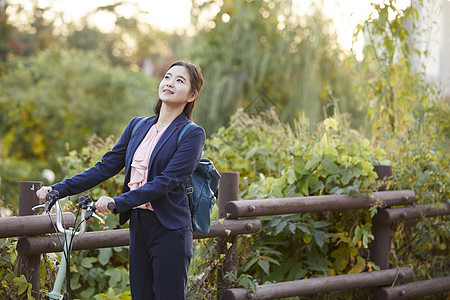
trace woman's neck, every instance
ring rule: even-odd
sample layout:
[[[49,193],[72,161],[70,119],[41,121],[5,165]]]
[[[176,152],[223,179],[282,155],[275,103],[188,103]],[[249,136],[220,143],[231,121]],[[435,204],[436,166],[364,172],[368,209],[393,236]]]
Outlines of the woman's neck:
[[[161,108],[159,116],[156,124],[157,128],[163,128],[167,127],[171,122],[183,112],[184,107],[180,109],[170,109],[166,106],[163,104]]]

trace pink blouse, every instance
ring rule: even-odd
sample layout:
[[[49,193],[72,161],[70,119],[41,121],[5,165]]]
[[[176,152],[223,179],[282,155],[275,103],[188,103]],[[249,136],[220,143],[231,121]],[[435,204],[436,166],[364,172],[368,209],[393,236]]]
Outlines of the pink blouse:
[[[133,160],[131,166],[130,182],[128,184],[130,190],[135,190],[139,188],[147,182],[148,176],[148,169],[150,157],[157,143],[167,127],[159,129],[158,130],[155,124],[150,129],[145,137],[134,153]],[[134,208],[136,208],[153,210],[150,202],[145,203]]]

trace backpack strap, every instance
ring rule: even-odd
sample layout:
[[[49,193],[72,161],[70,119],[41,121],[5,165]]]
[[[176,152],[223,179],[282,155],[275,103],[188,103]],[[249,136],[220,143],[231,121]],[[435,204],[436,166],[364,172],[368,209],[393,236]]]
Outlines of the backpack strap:
[[[136,131],[140,126],[146,118],[145,117],[141,117],[143,118],[140,118],[134,126],[132,131],[131,136],[133,136]]]
[[[190,123],[187,123],[179,134],[177,140],[177,147],[179,146],[181,139],[183,135],[190,126],[194,124],[193,122],[188,122]]]

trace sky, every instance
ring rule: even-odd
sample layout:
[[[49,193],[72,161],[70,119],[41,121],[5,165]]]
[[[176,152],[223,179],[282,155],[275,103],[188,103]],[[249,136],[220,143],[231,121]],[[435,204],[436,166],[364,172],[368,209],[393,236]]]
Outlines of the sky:
[[[338,42],[343,49],[350,50],[352,46],[352,39],[353,31],[357,24],[368,18],[371,12],[370,0],[320,0],[315,3],[322,3],[324,15],[333,20],[336,30],[338,38]],[[142,11],[147,12],[147,21],[156,28],[167,31],[189,32],[190,18],[191,0],[129,0],[137,3]],[[63,11],[67,17],[73,20],[77,20],[99,6],[108,5],[112,1],[104,0],[39,0],[39,3],[43,5],[51,5],[53,10],[58,11]],[[310,6],[314,0],[293,0],[294,4],[300,15],[311,11]],[[97,20],[101,23],[105,31],[109,30],[112,26],[114,20],[106,15],[97,15]],[[396,0],[400,8],[406,7],[410,1],[408,0]],[[132,12],[124,10],[120,12],[125,16]],[[9,0],[12,2],[23,2],[20,0]],[[381,0],[375,0],[371,2],[384,2]],[[243,0],[234,0],[237,1],[245,1]]]

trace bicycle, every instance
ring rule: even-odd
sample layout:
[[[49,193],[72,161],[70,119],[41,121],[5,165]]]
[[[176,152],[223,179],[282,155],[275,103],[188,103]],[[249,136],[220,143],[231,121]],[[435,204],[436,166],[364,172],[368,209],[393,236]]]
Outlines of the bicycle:
[[[66,269],[70,264],[70,254],[72,247],[74,236],[80,236],[86,231],[86,220],[95,217],[102,223],[106,222],[95,213],[96,209],[95,204],[88,195],[82,195],[79,200],[77,207],[78,209],[75,221],[74,227],[65,228],[62,216],[62,212],[58,190],[52,190],[47,195],[45,204],[38,205],[32,208],[34,210],[41,208],[45,208],[45,212],[49,215],[52,224],[56,232],[59,242],[63,249],[61,253],[61,258],[59,264],[59,269],[53,286],[53,290],[45,295],[50,299],[65,300],[73,300],[70,282],[70,271]],[[49,214],[54,205],[56,209],[56,221],[55,224]],[[64,279],[66,279],[66,291],[62,294]],[[81,209],[81,221],[77,225],[77,221]],[[114,210],[114,206],[111,202],[108,207],[110,210]],[[64,234],[65,239],[63,243],[60,234]]]

